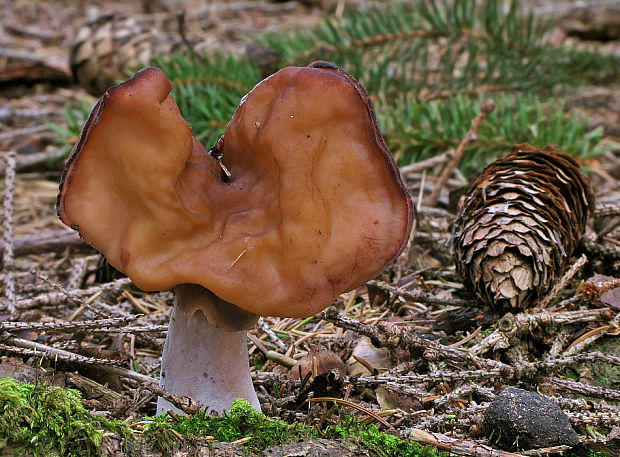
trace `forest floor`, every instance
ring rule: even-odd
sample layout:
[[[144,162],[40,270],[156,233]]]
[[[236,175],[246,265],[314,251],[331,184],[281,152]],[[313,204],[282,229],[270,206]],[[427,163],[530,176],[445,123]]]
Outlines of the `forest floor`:
[[[468,294],[455,272],[449,241],[454,209],[448,202],[448,188],[443,189],[438,207],[419,205],[415,240],[392,267],[366,286],[343,295],[326,312],[306,319],[264,317],[247,335],[254,380],[264,414],[322,429],[350,414],[391,434],[467,455],[489,455],[492,443],[484,437],[483,416],[488,406],[507,385],[544,394],[564,410],[570,422],[588,448],[618,455],[620,448],[620,292],[620,234],[618,204],[620,197],[620,86],[597,87],[570,103],[595,126],[604,127],[606,152],[584,164],[597,194],[597,211],[571,263],[575,266],[543,307],[508,314],[482,307]],[[252,1],[184,2],[185,16],[169,2],[0,0],[3,16],[0,43],[0,175],[4,179],[1,295],[6,306],[0,312],[0,376],[30,383],[42,382],[80,390],[85,407],[95,415],[120,419],[140,431],[144,417],[154,415],[157,395],[149,381],[158,382],[161,351],[174,298],[171,292],[147,293],[137,289],[57,218],[55,205],[66,146],[49,126],[65,124],[65,106],[83,101],[92,106],[102,83],[122,77],[122,61],[101,57],[99,70],[90,68],[82,75],[83,89],[74,79],[68,64],[73,42],[84,38],[84,25],[105,13],[134,18],[130,30],[185,30],[183,40],[201,37],[200,46],[236,53],[260,52],[246,46],[253,34],[266,30],[313,26],[328,14],[340,14],[340,7],[369,3],[329,1],[287,2]],[[542,14],[556,18],[558,26],[549,36],[581,45],[583,38],[608,53],[620,53],[617,34],[620,13],[611,6],[599,15],[573,12],[574,2],[554,2],[559,8],[545,10],[547,2],[529,1]],[[293,448],[274,448],[265,455],[382,455],[376,450],[317,439]],[[431,191],[443,161],[406,169],[402,174],[415,200]],[[175,455],[243,455],[241,441],[228,447],[179,449]],[[159,455],[152,442],[133,450],[133,455]],[[106,446],[111,455],[122,455],[118,439],[107,437]],[[605,290],[616,290],[615,295],[600,301]],[[595,11],[607,2],[589,2]],[[584,296],[584,283],[596,293]],[[402,337],[411,334],[427,345]],[[79,323],[96,320],[87,328]],[[332,400],[311,401],[322,396]]]

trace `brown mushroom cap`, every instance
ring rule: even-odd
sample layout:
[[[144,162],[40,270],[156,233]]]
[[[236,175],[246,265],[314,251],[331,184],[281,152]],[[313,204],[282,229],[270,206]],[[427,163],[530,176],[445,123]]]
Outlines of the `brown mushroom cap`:
[[[199,284],[221,298],[255,314],[296,317],[311,315],[328,306],[339,294],[363,284],[391,263],[405,247],[413,219],[411,202],[396,165],[379,132],[371,103],[364,89],[347,73],[327,62],[317,62],[308,67],[287,67],[258,84],[241,102],[218,145],[233,179],[223,183],[219,164],[192,136],[170,93],[171,85],[163,72],[155,67],[143,70],[128,81],[109,90],[96,105],[67,164],[58,201],[58,212],[63,222],[75,228],[117,268],[127,274],[137,286],[147,290],[165,290],[181,283]]]

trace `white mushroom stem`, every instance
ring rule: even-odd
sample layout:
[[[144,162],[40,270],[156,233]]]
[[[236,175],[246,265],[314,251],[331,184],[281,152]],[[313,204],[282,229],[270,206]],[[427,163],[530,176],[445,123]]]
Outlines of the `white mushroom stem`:
[[[174,394],[193,398],[210,411],[222,412],[229,409],[235,398],[246,398],[256,410],[260,411],[260,405],[252,383],[249,365],[246,331],[227,331],[210,324],[204,313],[199,310],[184,311],[177,303],[173,310],[163,351],[160,381],[160,386]],[[163,414],[169,410],[182,413],[169,402],[160,397],[157,404],[157,414]]]

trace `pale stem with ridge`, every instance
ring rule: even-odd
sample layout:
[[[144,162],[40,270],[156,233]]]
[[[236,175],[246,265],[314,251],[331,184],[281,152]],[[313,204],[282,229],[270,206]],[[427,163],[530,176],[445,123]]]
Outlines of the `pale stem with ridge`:
[[[204,313],[198,310],[192,311],[191,315],[183,310],[177,301],[173,309],[162,356],[160,386],[177,395],[191,397],[210,411],[222,412],[229,409],[234,399],[241,398],[248,400],[254,409],[260,411],[260,405],[252,382],[249,364],[246,331],[226,331],[209,323]],[[184,414],[167,401],[160,397],[157,403],[157,414],[159,415],[171,410],[176,413]]]

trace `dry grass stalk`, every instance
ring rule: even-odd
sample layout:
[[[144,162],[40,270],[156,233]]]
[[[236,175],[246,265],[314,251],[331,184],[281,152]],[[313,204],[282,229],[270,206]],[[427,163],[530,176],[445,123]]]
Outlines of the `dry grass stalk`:
[[[333,402],[341,404],[358,410],[371,417],[384,426],[389,429],[394,428],[387,421],[375,413],[362,406],[350,401],[342,399],[330,397],[316,397],[306,400],[309,402]]]

